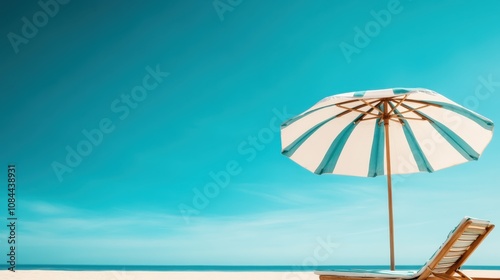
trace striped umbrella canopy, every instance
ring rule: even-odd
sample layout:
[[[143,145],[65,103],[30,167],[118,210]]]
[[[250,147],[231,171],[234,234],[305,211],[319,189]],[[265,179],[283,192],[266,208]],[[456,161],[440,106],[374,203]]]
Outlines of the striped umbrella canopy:
[[[316,174],[328,173],[368,177],[387,175],[388,183],[391,269],[394,269],[394,258],[391,174],[404,174],[420,172],[433,172],[437,170],[478,159],[492,138],[494,125],[492,121],[466,108],[431,90],[420,88],[395,88],[388,89],[350,92],[327,97],[303,113],[284,122],[281,127],[282,153],[303,167]]]

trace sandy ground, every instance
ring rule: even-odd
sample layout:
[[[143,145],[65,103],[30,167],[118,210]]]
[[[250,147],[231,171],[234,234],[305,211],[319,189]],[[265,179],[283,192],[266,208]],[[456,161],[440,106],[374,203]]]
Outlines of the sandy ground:
[[[150,272],[128,271],[87,271],[83,272],[75,271],[51,271],[31,270],[21,271],[14,272],[8,271],[0,271],[0,279],[3,280],[77,280],[155,280],[191,280],[195,279],[216,280],[319,280],[319,277],[312,272]]]
[[[33,270],[11,272],[6,270],[0,272],[0,279],[3,280],[89,280],[168,280],[190,280],[194,279],[217,280],[319,280],[319,277],[312,272],[150,272],[128,271],[55,271]],[[500,271],[484,270],[466,270],[465,273],[470,276],[481,279],[500,279]]]

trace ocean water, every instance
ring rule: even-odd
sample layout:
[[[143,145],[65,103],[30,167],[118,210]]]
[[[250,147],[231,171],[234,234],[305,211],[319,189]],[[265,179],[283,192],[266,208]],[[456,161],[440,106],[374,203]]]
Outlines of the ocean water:
[[[230,265],[162,265],[32,265],[34,264],[26,265],[20,264],[16,266],[16,270],[52,270],[75,271],[217,271],[240,272],[268,272],[305,271],[328,270],[388,270],[389,266],[376,265],[338,266],[331,265],[315,266],[305,266],[283,265],[276,266],[272,265],[268,266]],[[495,270],[500,270],[500,266],[463,266],[462,269]],[[422,266],[414,265],[395,266],[397,270],[418,270]],[[7,266],[1,265],[1,269],[7,269]]]

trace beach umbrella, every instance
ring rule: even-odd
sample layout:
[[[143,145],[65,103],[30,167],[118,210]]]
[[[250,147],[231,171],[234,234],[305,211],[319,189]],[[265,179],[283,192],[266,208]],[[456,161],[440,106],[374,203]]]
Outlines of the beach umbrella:
[[[395,88],[389,89],[361,91],[339,94],[324,98],[308,110],[284,122],[281,127],[282,154],[288,157],[303,167],[316,174],[337,174],[368,177],[387,175],[389,220],[391,271],[395,268],[391,175],[421,172],[432,172],[448,167],[478,159],[492,138],[494,125],[492,121],[466,108],[431,90],[419,88]]]

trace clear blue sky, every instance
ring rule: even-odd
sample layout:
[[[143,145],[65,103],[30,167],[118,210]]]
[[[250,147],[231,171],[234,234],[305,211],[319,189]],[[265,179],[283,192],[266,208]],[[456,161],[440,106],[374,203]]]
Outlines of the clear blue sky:
[[[281,143],[277,126],[283,119],[303,112],[325,96],[349,91],[397,87],[422,87],[435,90],[495,121],[499,121],[500,87],[500,26],[498,22],[499,1],[308,1],[218,1],[215,8],[213,1],[130,1],[125,4],[96,1],[75,1],[46,8],[52,15],[48,15],[36,1],[4,2],[0,3],[1,97],[1,163],[5,173],[9,162],[17,165],[18,262],[28,264],[300,264],[314,257],[315,249],[329,241],[328,255],[316,260],[319,264],[389,264],[386,178],[360,178],[330,175],[316,176],[280,154]],[[420,264],[426,261],[463,216],[468,215],[500,223],[499,157],[500,141],[495,135],[480,160],[429,174],[418,174],[394,178],[396,264]],[[467,263],[500,266],[500,229],[491,234]],[[0,250],[7,251],[6,230],[2,225]],[[7,191],[0,192],[0,208],[6,209]],[[6,210],[1,210],[0,219],[5,222]]]

